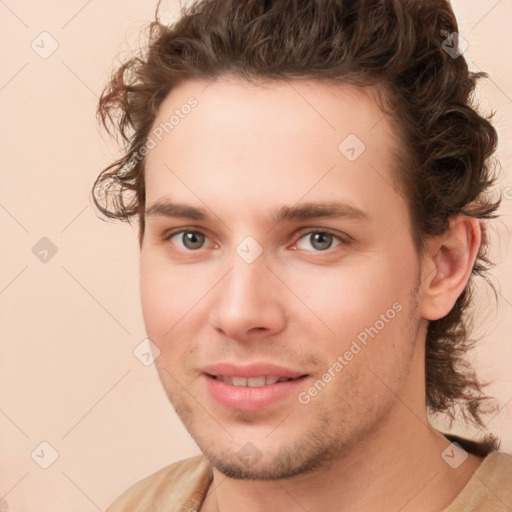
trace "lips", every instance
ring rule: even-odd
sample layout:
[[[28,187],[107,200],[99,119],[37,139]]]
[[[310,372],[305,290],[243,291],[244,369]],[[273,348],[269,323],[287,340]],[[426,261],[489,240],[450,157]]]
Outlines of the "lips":
[[[269,363],[254,363],[247,365],[236,365],[229,363],[219,363],[203,368],[204,376],[208,393],[217,403],[229,409],[244,411],[254,411],[264,409],[290,398],[293,393],[297,393],[307,374],[297,370]]]
[[[258,387],[275,384],[275,383],[288,381],[292,379],[286,377],[268,376],[251,377],[233,376],[213,375],[212,377],[223,382],[232,386],[247,387]]]
[[[275,376],[279,379],[281,378],[294,379],[299,378],[307,373],[270,363],[262,363],[253,363],[244,365],[228,363],[217,363],[203,368],[203,372],[213,377],[226,377],[255,378],[260,378],[263,376],[266,378]]]

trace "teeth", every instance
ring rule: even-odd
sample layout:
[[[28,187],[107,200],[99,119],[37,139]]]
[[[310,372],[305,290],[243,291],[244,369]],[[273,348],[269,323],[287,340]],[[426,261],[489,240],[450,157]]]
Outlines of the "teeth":
[[[247,378],[241,377],[232,377],[232,383],[230,383],[234,386],[247,386]]]
[[[266,378],[264,377],[255,377],[251,378],[247,378],[247,386],[249,387],[253,387],[264,386],[266,382]]]
[[[234,376],[235,377],[223,376],[217,376],[216,379],[222,381],[227,384],[234,386],[241,387],[262,387],[262,386],[274,384],[278,382],[283,382],[291,380],[290,378],[273,376],[264,376],[247,378]]]

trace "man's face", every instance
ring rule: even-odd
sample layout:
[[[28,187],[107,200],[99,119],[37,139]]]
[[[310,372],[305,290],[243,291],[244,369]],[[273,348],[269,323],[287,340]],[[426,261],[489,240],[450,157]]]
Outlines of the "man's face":
[[[250,86],[237,81],[219,80],[209,84],[188,80],[170,93],[159,110],[152,137],[157,144],[148,152],[146,170],[146,210],[165,202],[206,211],[207,218],[149,214],[140,259],[141,302],[148,336],[161,352],[155,363],[165,390],[186,428],[213,465],[230,476],[248,478],[280,478],[304,472],[345,454],[359,441],[359,445],[383,429],[396,429],[407,409],[424,407],[424,375],[421,336],[425,333],[417,309],[418,263],[411,236],[409,216],[404,199],[393,185],[396,169],[391,152],[396,143],[387,120],[372,98],[349,86],[330,86],[316,82],[278,82],[264,86]],[[313,204],[339,206],[339,216],[313,216],[314,208],[274,220],[283,208],[296,209]],[[174,115],[168,135],[161,127]],[[184,107],[191,96],[198,102],[193,108]]]

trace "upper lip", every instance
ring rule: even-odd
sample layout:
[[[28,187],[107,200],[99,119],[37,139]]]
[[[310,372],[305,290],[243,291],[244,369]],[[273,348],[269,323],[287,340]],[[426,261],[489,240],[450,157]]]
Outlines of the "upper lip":
[[[306,375],[306,373],[301,371],[296,371],[292,369],[270,363],[261,362],[242,365],[243,364],[235,364],[225,362],[227,363],[218,363],[207,366],[203,368],[203,372],[212,376],[243,377],[249,378],[253,377],[270,376],[284,377],[294,379]]]

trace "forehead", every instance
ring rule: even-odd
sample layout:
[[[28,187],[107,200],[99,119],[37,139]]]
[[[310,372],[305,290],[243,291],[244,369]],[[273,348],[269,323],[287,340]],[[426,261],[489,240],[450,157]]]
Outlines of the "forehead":
[[[277,205],[295,204],[302,199],[310,201],[324,199],[330,201],[345,200],[364,210],[386,202],[397,203],[395,150],[399,145],[389,121],[376,102],[371,90],[363,90],[352,86],[314,81],[283,81],[260,84],[248,84],[235,79],[220,79],[212,82],[186,81],[171,91],[160,107],[149,136],[152,148],[146,156],[146,205],[165,198],[204,207],[208,201],[217,202],[218,209],[235,208],[239,211],[274,210]]]

